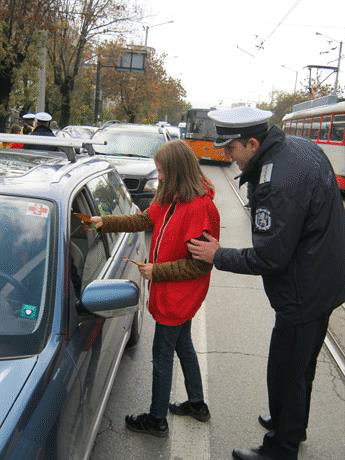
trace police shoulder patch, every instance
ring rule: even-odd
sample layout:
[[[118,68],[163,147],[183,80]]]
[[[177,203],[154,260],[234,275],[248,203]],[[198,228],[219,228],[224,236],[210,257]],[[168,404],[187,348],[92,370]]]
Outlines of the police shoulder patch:
[[[255,227],[260,231],[266,231],[270,229],[272,225],[271,212],[266,208],[258,208],[257,210],[256,208],[255,221]]]
[[[273,163],[263,164],[261,171],[259,184],[260,183],[261,184],[266,183],[271,181],[272,172],[273,168]]]

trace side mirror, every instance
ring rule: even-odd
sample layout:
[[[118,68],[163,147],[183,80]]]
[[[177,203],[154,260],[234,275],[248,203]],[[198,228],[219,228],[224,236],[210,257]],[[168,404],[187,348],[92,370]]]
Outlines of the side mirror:
[[[91,313],[106,318],[116,317],[129,314],[138,310],[139,289],[135,282],[127,280],[116,280],[110,279],[108,280],[96,280],[87,285],[82,293],[81,300],[82,307]]]

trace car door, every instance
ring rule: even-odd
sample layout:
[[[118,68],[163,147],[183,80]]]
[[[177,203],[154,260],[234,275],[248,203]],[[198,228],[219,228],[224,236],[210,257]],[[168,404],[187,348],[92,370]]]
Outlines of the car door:
[[[70,214],[70,233],[69,237],[70,257],[70,331],[69,352],[74,361],[80,380],[82,399],[82,411],[74,426],[70,428],[69,439],[74,440],[64,451],[65,458],[72,458],[76,460],[83,457],[83,452],[90,449],[97,430],[97,424],[106,399],[111,389],[112,383],[129,335],[133,314],[104,319],[87,313],[81,307],[79,301],[81,293],[87,284],[96,279],[120,278],[129,279],[140,283],[140,277],[135,266],[126,261],[125,257],[134,257],[134,253],[142,251],[142,239],[136,234],[127,234],[123,233],[106,235],[94,229],[86,229],[77,217],[76,213],[92,215],[103,214],[122,214],[121,201],[126,202],[113,187],[109,187],[108,175],[103,175],[89,181],[87,185],[82,187],[74,197]]]

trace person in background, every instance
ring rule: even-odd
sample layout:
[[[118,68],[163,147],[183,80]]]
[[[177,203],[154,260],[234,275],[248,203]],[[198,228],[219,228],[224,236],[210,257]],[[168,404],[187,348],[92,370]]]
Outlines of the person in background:
[[[50,123],[50,128],[52,131],[55,136],[56,134],[59,130],[59,126],[56,120],[52,120]]]
[[[0,143],[0,147],[1,149],[5,148],[9,149],[13,148],[16,149],[20,149],[24,147],[24,144],[20,143],[6,142],[2,142]],[[19,125],[13,124],[15,125],[12,125],[9,131],[9,134],[20,134],[21,132],[21,128]]]
[[[91,217],[92,222],[104,232],[135,232],[153,228],[149,262],[138,265],[141,275],[149,281],[149,295],[148,308],[156,323],[153,344],[153,368],[152,399],[149,413],[125,416],[126,426],[132,431],[164,437],[168,435],[167,413],[169,408],[173,414],[192,417],[203,422],[209,421],[210,413],[204,399],[202,381],[197,356],[192,343],[191,332],[192,319],[200,307],[207,293],[210,280],[211,264],[193,260],[187,248],[188,240],[201,237],[205,230],[216,238],[219,238],[219,214],[213,202],[214,189],[211,183],[204,175],[192,150],[181,140],[167,142],[155,153],[154,157],[158,173],[159,185],[158,190],[149,208],[141,213],[130,216]],[[179,404],[169,404],[172,379],[174,351],[179,358],[184,376],[188,400]]]
[[[37,136],[43,136],[56,137],[50,127],[50,122],[52,118],[50,114],[45,112],[40,112],[35,114],[34,127],[30,135]],[[42,150],[42,149],[50,151],[57,151],[58,149],[56,146],[32,144],[28,144],[26,147],[33,150]]]
[[[34,127],[31,134],[34,135],[46,136],[50,136],[54,137],[54,134],[50,127],[50,122],[52,118],[50,114],[45,112],[40,112],[35,114]]]
[[[252,248],[221,248],[217,239],[204,233],[205,241],[194,239],[187,245],[195,260],[213,263],[217,269],[238,273],[262,276],[265,291],[277,315],[271,338],[267,369],[268,396],[270,416],[259,416],[259,423],[268,430],[259,449],[233,449],[233,457],[242,460],[297,460],[300,443],[305,440],[308,423],[311,394],[318,356],[325,337],[331,312],[345,301],[345,215],[342,199],[333,170],[323,151],[312,142],[302,138],[285,136],[284,132],[275,126],[268,128],[271,112],[248,107],[210,111],[208,116],[215,121],[219,139],[215,146],[223,147],[226,156],[237,163],[241,170],[240,185],[247,182],[251,187],[250,203],[252,222]]]
[[[19,125],[15,124],[11,126],[10,131],[11,134],[21,134],[21,128]],[[23,143],[9,143],[11,144],[7,147],[14,149],[21,149],[25,146],[24,145]]]
[[[31,113],[27,113],[22,116],[23,121],[22,134],[30,134],[32,131],[35,118],[35,114]]]

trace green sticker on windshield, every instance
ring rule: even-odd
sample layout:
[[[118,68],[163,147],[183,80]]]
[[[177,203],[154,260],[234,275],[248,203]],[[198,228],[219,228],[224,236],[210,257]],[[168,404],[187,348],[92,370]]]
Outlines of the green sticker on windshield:
[[[30,319],[36,319],[37,315],[37,307],[25,304],[23,304],[20,312],[20,316],[21,318]]]

